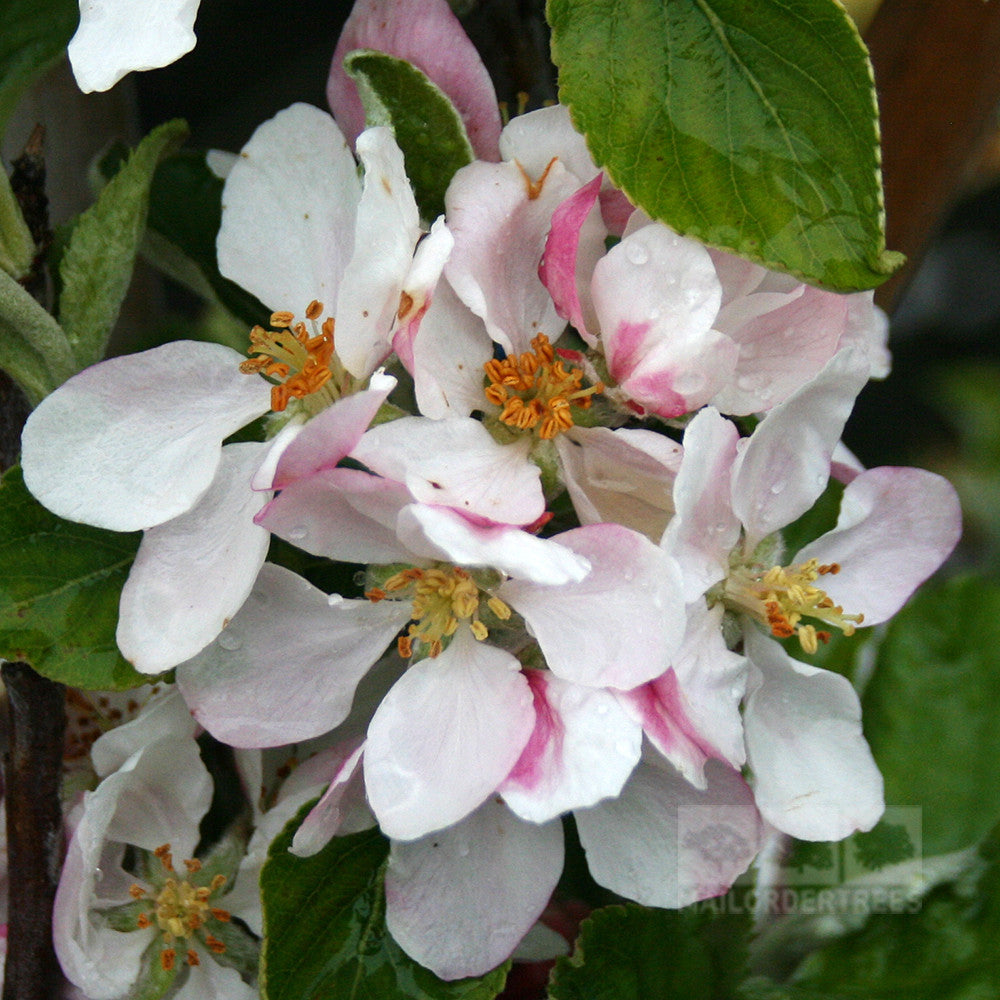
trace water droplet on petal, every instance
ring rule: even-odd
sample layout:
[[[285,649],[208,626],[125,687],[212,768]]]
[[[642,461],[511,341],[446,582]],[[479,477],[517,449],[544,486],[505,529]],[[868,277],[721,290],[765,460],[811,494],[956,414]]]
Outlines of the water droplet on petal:
[[[785,480],[777,480],[771,484],[770,491],[772,494],[777,495],[784,491],[787,484]]]
[[[241,649],[243,644],[242,638],[236,633],[225,629],[217,638],[217,643],[220,648],[229,651],[236,651]]]
[[[706,383],[706,378],[701,372],[683,372],[676,380],[674,386],[674,390],[681,395],[687,397],[695,394],[701,391],[704,387]]]
[[[649,253],[645,246],[634,241],[628,241],[625,252],[627,259],[632,263],[639,266],[644,265],[649,260]]]
[[[304,525],[297,525],[288,530],[288,538],[294,541],[298,541],[304,539],[308,534],[308,527]]]

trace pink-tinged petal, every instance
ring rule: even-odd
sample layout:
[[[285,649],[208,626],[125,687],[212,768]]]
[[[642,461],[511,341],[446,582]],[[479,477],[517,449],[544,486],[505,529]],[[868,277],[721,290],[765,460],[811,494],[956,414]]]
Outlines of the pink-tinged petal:
[[[633,688],[663,673],[682,641],[685,622],[681,575],[675,561],[645,537],[620,525],[604,524],[569,530],[550,540],[591,563],[591,571],[582,581],[553,586],[526,580],[507,580],[496,594],[524,617],[530,631],[537,639],[550,669],[565,680],[593,687]],[[622,626],[627,621],[628,643],[622,643]]]
[[[333,836],[355,833],[374,825],[375,819],[367,806],[360,764],[364,748],[363,743],[343,760],[330,779],[329,786],[295,833],[290,849],[291,854],[301,857],[311,856],[321,850]]]
[[[535,728],[518,761],[498,790],[506,803],[520,818],[541,824],[572,809],[593,805],[602,799],[617,795],[640,758],[642,732],[638,724],[630,719],[611,692],[587,688],[564,681],[549,671],[529,670],[525,672],[534,697]]]
[[[887,345],[889,329],[888,317],[883,310],[874,305],[873,298],[874,293],[870,291],[847,296],[848,305],[845,329],[841,339],[840,347],[853,346],[862,350],[868,358],[870,369],[870,378],[877,379],[885,378],[891,370],[891,356]]]
[[[664,416],[676,416],[701,406],[726,381],[734,367],[738,348],[730,339],[712,328],[722,293],[708,252],[693,240],[682,238],[658,223],[642,227],[627,236],[598,262],[592,280],[593,304],[600,322],[609,371],[623,391],[644,407]]]
[[[713,404],[726,413],[744,415],[769,409],[786,398],[816,375],[841,345],[842,334],[845,329],[848,306],[848,296],[808,286],[800,286],[799,294],[792,296],[791,300],[731,328],[720,326],[739,346],[740,351],[734,376],[713,399]],[[773,299],[771,292],[748,296],[751,301],[758,298]]]
[[[473,811],[494,791],[516,763],[535,726],[531,690],[513,655],[475,640],[470,631],[462,627],[439,657],[425,659],[412,666],[389,692],[371,720],[364,760],[365,781],[370,803],[384,833],[394,839],[411,840],[453,824]]]
[[[356,85],[342,68],[346,54],[358,49],[372,49],[409,61],[427,75],[453,102],[462,118],[471,144],[478,158],[492,160],[499,159],[498,144],[501,125],[496,95],[490,77],[475,48],[445,0],[358,0],[345,23],[333,57],[327,87],[327,98],[337,120],[352,142],[364,128],[365,117]]]
[[[804,840],[839,840],[858,830],[871,830],[884,810],[882,778],[862,733],[860,702],[847,678],[791,659],[780,645],[750,626],[745,637],[746,654],[753,665],[744,716],[748,762],[754,776],[755,799],[762,815],[776,828]]]
[[[564,855],[562,825],[555,821],[540,826],[520,819],[492,797],[459,824],[410,843],[393,842],[385,878],[387,926],[392,936],[411,957],[445,980],[481,975],[503,962],[527,933],[549,901],[563,867]]]
[[[290,311],[301,318],[313,299],[323,302],[332,313],[345,269],[354,251],[355,218],[361,190],[354,159],[335,121],[327,114],[307,104],[294,104],[257,128],[228,177],[224,188],[222,220],[217,242],[219,269],[223,274],[257,296],[269,309]]]
[[[343,561],[386,563],[411,560],[411,552],[397,537],[395,526],[400,511],[413,500],[409,491],[399,484],[353,469],[335,468],[294,483],[283,489],[258,515],[257,523],[281,538],[312,554]]]
[[[407,602],[384,601],[377,604],[328,596],[299,577],[280,567],[266,563],[245,605],[213,644],[177,669],[177,683],[196,718],[217,738],[236,747],[278,746],[307,739],[333,729],[348,715],[357,684],[407,621],[411,610]]]
[[[793,279],[788,279],[788,288],[773,287],[768,280],[776,272],[770,272],[762,266],[742,257],[709,246],[708,251],[713,261],[722,287],[722,303],[724,308],[764,288],[786,294],[797,282]]]
[[[540,538],[519,528],[502,525],[475,525],[454,510],[412,503],[400,513],[397,525],[398,536],[414,554],[425,558],[443,560],[470,567],[490,567],[511,576],[547,586],[565,585],[584,579],[591,570],[590,560],[553,540]]]
[[[368,427],[380,407],[397,383],[396,379],[383,373],[374,373],[369,389],[340,399],[308,422],[281,453],[270,488],[283,489],[294,482],[335,467],[354,447]]]
[[[603,176],[599,174],[558,206],[552,216],[551,224],[539,270],[539,277],[553,298],[558,314],[572,324],[591,347],[596,346],[597,321],[592,309],[586,317],[581,291],[588,300],[589,282],[597,262],[604,253],[604,237],[608,234],[600,220],[599,212],[594,212]]]
[[[142,673],[157,674],[189,659],[211,642],[244,603],[267,553],[271,535],[253,522],[268,496],[252,490],[249,482],[267,445],[246,443],[225,446],[214,483],[188,513],[146,531],[121,594],[116,640],[124,657]]]
[[[862,472],[846,487],[836,528],[806,546],[796,557],[796,562],[818,557],[821,564],[838,563],[840,571],[823,577],[820,585],[837,605],[841,605],[847,613],[864,613],[864,626],[881,623],[896,613],[917,587],[941,565],[957,543],[961,533],[961,507],[954,489],[944,478],[919,468],[883,467]]]
[[[563,478],[581,524],[618,523],[637,531],[654,541],[659,541],[674,511],[672,492],[682,453],[681,447],[663,435],[641,429],[621,429],[575,427],[556,437],[555,443],[559,456]]]
[[[537,274],[554,210],[579,187],[579,181],[557,160],[540,173],[525,173],[520,164],[475,162],[457,171],[446,193],[447,220],[456,244],[444,272],[460,299],[484,321],[489,335],[509,353],[520,353],[530,349],[530,341],[540,332],[554,341],[566,325]]]
[[[675,516],[667,527],[662,540],[663,547],[679,561],[684,578],[685,600],[690,603],[702,595],[714,584],[725,577],[729,568],[729,555],[739,538],[741,525],[732,512],[732,467],[736,458],[739,433],[735,425],[723,418],[714,408],[706,407],[695,416],[685,431],[684,455],[674,486]]]
[[[695,787],[706,788],[704,768],[708,759],[722,759],[738,769],[745,763],[742,723],[739,707],[746,683],[746,660],[727,649],[721,633],[722,607],[709,611],[702,601],[689,606],[688,627],[683,646],[668,671],[648,684],[620,695],[621,702],[640,723],[653,745]]]
[[[619,797],[575,813],[577,826],[591,873],[598,883],[644,905],[677,908],[724,893],[753,860],[761,844],[761,822],[750,791],[738,772],[714,761],[706,765],[707,789],[701,791],[692,787],[666,762],[649,755],[638,765]]]
[[[411,186],[405,172],[402,154],[389,127],[366,129],[357,139],[357,152],[365,168],[363,189],[357,212],[354,252],[345,269],[336,304],[336,350],[345,367],[358,378],[366,378],[391,351],[391,334],[400,306],[400,299],[420,232],[418,211]]]
[[[403,283],[397,316],[397,323],[392,336],[392,347],[405,368],[412,374],[414,370],[414,342],[426,313],[430,307],[445,264],[454,245],[454,238],[441,216],[433,224],[430,230],[418,243],[409,269]]]
[[[223,439],[270,409],[270,387],[264,379],[238,371],[243,356],[219,344],[176,341],[145,352],[111,359],[80,372],[49,396],[31,413],[22,436],[22,465],[27,486],[44,505],[62,517],[118,531],[144,529],[169,520],[189,510],[211,484],[218,466]]]
[[[421,417],[405,417],[374,427],[365,434],[351,452],[351,456],[379,475],[405,484],[417,501],[444,507],[452,507],[468,516],[504,524],[531,524],[541,516],[545,508],[538,467],[527,459],[526,447],[498,444],[479,421],[468,418],[433,420]]]
[[[430,306],[424,315],[412,345],[412,373],[418,407],[421,414],[435,420],[451,417],[466,417],[484,405],[483,367],[493,356],[493,345],[482,321],[460,301],[447,280],[441,280]]]
[[[143,71],[168,65],[195,48],[196,37],[193,29],[200,0],[162,0],[151,4],[143,0],[114,0],[102,3],[80,1],[80,22],[67,51],[77,84],[84,93],[108,90],[131,71]]]
[[[868,379],[868,368],[865,358],[856,351],[846,349],[834,356],[814,379],[768,413],[748,439],[744,439],[733,469],[733,511],[746,528],[745,551],[750,552],[766,536],[791,523],[810,508],[827,486],[832,454],[858,393]]]
[[[842,442],[838,442],[834,449],[831,461],[830,477],[846,486],[859,474],[865,470],[865,466],[861,462]]]

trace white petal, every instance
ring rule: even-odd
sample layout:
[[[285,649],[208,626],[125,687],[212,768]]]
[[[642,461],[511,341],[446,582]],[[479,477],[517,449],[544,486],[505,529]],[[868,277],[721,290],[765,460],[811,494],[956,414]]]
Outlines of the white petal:
[[[114,358],[82,371],[45,399],[29,418],[22,437],[22,463],[27,487],[46,506],[61,517],[119,531],[131,531],[159,524],[188,511],[211,484],[218,464],[223,439],[270,408],[270,388],[264,379],[238,371],[242,356],[219,344],[178,341],[141,353]]]
[[[404,417],[372,428],[360,440],[350,455],[379,475],[405,484],[416,500],[442,507],[452,507],[467,515],[503,524],[531,524],[545,511],[538,466],[528,460],[525,447],[499,445],[479,421],[469,418],[436,420],[420,417]]]
[[[821,585],[828,595],[848,613],[864,613],[864,626],[881,623],[896,613],[914,591],[947,558],[961,534],[961,508],[953,486],[941,477],[921,469],[886,467],[859,473],[846,487],[836,528],[805,547],[796,557],[796,563],[815,557],[823,564],[838,563],[840,572],[822,577]]]
[[[412,552],[426,558],[447,560],[467,567],[490,567],[510,575],[540,584],[556,586],[584,579],[591,568],[589,560],[551,539],[543,539],[515,527],[473,524],[453,510],[412,503],[400,512],[397,529],[400,538]]]
[[[708,788],[701,792],[690,786],[668,763],[650,758],[641,761],[619,797],[574,814],[591,873],[598,883],[644,905],[676,908],[724,893],[753,860],[761,843],[761,825],[750,791],[737,772],[714,761],[707,766]]]
[[[235,969],[223,966],[207,955],[203,955],[201,963],[197,966],[188,968],[185,982],[175,995],[175,1000],[258,1000],[259,990],[245,983]]]
[[[685,431],[684,456],[674,487],[675,516],[664,533],[663,546],[680,564],[684,578],[686,600],[691,603],[727,574],[729,567],[729,554],[739,539],[740,524],[732,512],[732,468],[736,457],[739,434],[735,425],[725,419],[713,408],[707,407],[695,416]]]
[[[818,375],[804,387],[769,412],[748,439],[744,439],[733,469],[733,509],[747,530],[745,549],[750,552],[767,535],[789,524],[810,508],[825,488],[829,477],[831,457],[856,397],[868,377],[867,360],[857,351],[843,350],[833,357]]]
[[[507,959],[547,904],[561,872],[563,861],[562,825],[556,821],[540,826],[520,820],[492,797],[461,823],[410,843],[393,842],[386,878],[386,916],[389,932],[410,956],[445,980],[481,975]]]
[[[159,0],[151,4],[146,0],[80,0],[80,23],[68,47],[68,54],[79,88],[86,93],[107,90],[128,73],[167,66],[194,48],[196,40],[193,28],[200,0]]]
[[[418,211],[403,163],[403,157],[390,128],[380,127],[365,130],[357,139],[357,152],[365,167],[364,185],[357,214],[354,253],[347,265],[336,304],[336,342],[338,355],[351,373],[360,378],[367,377],[391,350],[391,332],[400,304],[400,297],[420,232]]]
[[[353,252],[355,218],[361,191],[353,156],[334,120],[326,113],[306,104],[294,104],[257,128],[228,177],[224,188],[222,220],[217,242],[218,261],[221,273],[257,296],[270,310],[288,310],[301,318],[312,299],[322,302],[332,314],[346,265]]]
[[[371,722],[364,762],[365,781],[371,805],[386,836],[397,839],[414,839],[457,822],[477,807],[493,792],[515,764],[533,729],[534,715],[531,692],[516,660],[508,653],[475,640],[467,629],[461,628],[442,655],[423,660],[411,667],[384,699]]]
[[[267,445],[244,443],[225,446],[213,486],[188,513],[146,531],[121,595],[117,640],[123,655],[141,672],[153,674],[167,670],[196,654],[215,638],[246,600],[267,553],[271,535],[252,520],[267,500],[267,495],[253,492],[249,483]]]
[[[233,746],[252,747],[277,746],[306,739],[331,730],[347,717],[358,682],[409,618],[410,608],[406,602],[383,601],[378,603],[330,598],[304,580],[282,568],[266,563],[246,604],[217,639],[199,655],[178,667],[177,681],[196,718],[219,739]]]
[[[640,757],[642,732],[639,725],[630,719],[610,692],[586,688],[562,680],[549,671],[530,670],[525,672],[533,692],[536,718],[534,731],[518,762],[499,789],[499,793],[514,812],[525,820],[541,824],[572,809],[592,805],[601,800],[618,794]]]
[[[754,774],[755,799],[763,816],[778,829],[804,840],[839,840],[858,830],[871,830],[884,810],[882,779],[861,730],[861,710],[857,694],[845,677],[790,659],[781,646],[750,625],[745,640],[747,655],[756,669],[750,679],[744,717],[748,762]]]
[[[655,542],[659,541],[674,510],[672,491],[682,453],[681,447],[663,435],[641,429],[613,429],[605,427],[574,427],[555,438],[564,480],[581,524],[614,522],[640,532]]]
[[[532,634],[537,638],[548,665],[559,677],[589,686],[630,689],[664,673],[683,638],[685,617],[680,571],[675,561],[645,537],[619,525],[605,524],[572,529],[547,541],[565,547],[590,563],[592,571],[581,581],[552,586],[529,580],[511,580],[501,585],[496,594],[523,615]],[[623,623],[627,623],[628,643],[622,641]]]

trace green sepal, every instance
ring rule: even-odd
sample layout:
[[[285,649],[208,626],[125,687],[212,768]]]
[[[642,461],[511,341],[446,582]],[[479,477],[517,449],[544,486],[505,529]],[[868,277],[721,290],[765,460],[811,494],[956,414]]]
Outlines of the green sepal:
[[[903,257],[886,251],[877,108],[870,62],[856,27],[836,0],[634,0],[547,0],[553,58],[559,68],[559,94],[598,163],[635,204],[681,233],[832,290],[849,291],[876,287],[902,265]]]
[[[367,126],[390,126],[404,155],[406,169],[422,217],[429,221],[444,213],[444,195],[454,173],[474,159],[474,154],[460,115],[446,95],[424,73],[407,61],[376,51],[362,49],[349,53],[344,61],[345,71],[355,80],[365,112]]]
[[[58,315],[74,353],[77,369],[81,370],[102,359],[130,282],[136,254],[146,226],[150,187],[158,163],[179,147],[188,134],[186,122],[175,120],[161,125],[146,136],[121,168],[102,190],[95,204],[77,218],[59,268],[61,287]]]
[[[115,642],[120,594],[140,540],[140,533],[123,534],[66,521],[49,512],[27,491],[19,465],[5,471],[0,487],[0,659],[27,662],[44,676],[77,688],[95,690],[122,690],[151,682],[155,678],[136,672],[120,655]]]
[[[35,254],[35,244],[14,193],[5,170],[0,169],[0,268],[12,277],[19,280],[26,276],[30,270]]]
[[[389,935],[385,923],[384,873],[390,844],[377,829],[332,839],[319,853],[304,859],[288,853],[294,834],[311,807],[310,803],[290,822],[272,844],[260,878],[264,918],[264,935],[260,979],[262,1000],[491,1000],[504,988],[509,962],[480,978],[445,982],[409,958]]]

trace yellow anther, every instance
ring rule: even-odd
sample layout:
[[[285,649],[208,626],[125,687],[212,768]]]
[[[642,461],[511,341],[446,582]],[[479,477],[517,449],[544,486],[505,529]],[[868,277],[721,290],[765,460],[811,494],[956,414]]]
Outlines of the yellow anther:
[[[583,372],[578,367],[567,370],[562,360],[556,358],[555,351],[544,334],[539,334],[532,341],[533,351],[489,361],[483,366],[489,382],[484,391],[487,400],[501,409],[499,420],[505,424],[522,431],[531,431],[543,439],[551,439],[574,425],[573,408],[588,409],[593,395],[605,391],[601,382],[587,388],[582,388]]]

